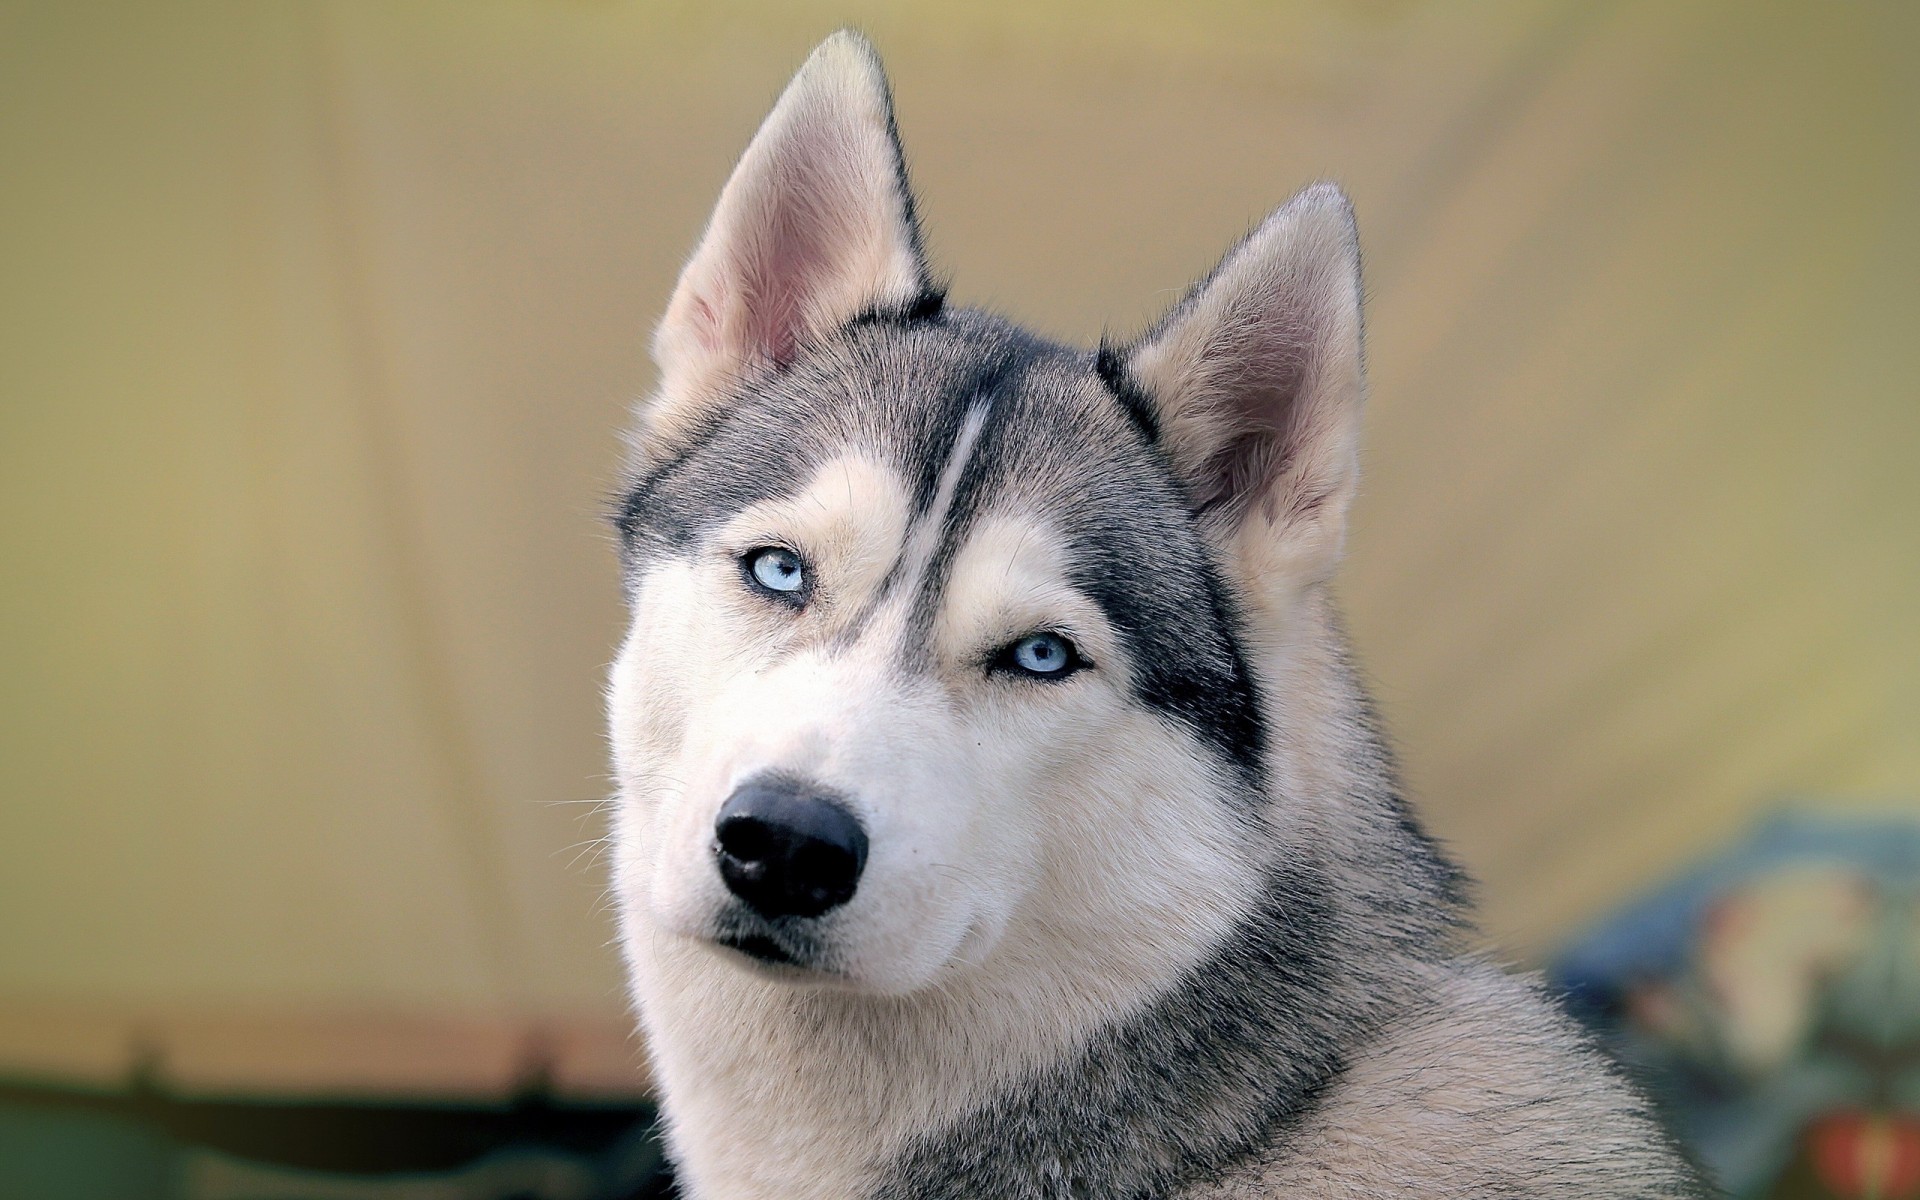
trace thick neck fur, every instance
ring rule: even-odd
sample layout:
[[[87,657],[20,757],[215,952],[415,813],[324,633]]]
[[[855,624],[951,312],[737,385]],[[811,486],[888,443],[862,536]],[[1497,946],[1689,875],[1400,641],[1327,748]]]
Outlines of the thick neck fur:
[[[1420,966],[1448,953],[1463,919],[1458,875],[1407,815],[1331,604],[1317,587],[1295,597],[1251,646],[1271,734],[1268,798],[1247,820],[1247,869],[1237,877],[1201,883],[1179,906],[1116,928],[1109,913],[1076,929],[1071,904],[1033,906],[1048,924],[1010,928],[990,959],[937,988],[895,998],[804,988],[757,977],[700,946],[651,934],[640,919],[628,922],[641,1006],[665,1089],[673,1150],[692,1197],[703,1200],[755,1197],[1156,1197],[1219,1174],[1278,1134],[1344,1067],[1337,1055],[1416,999]]]

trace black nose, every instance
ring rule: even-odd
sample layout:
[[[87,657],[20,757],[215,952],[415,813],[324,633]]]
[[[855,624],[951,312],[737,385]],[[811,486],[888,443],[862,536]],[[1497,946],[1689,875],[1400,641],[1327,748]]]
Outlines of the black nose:
[[[867,857],[868,839],[854,816],[841,804],[813,787],[779,777],[765,777],[742,784],[721,808],[716,823],[716,853],[719,871],[729,889],[755,911],[768,918],[787,916],[815,917],[849,901],[854,894]]]

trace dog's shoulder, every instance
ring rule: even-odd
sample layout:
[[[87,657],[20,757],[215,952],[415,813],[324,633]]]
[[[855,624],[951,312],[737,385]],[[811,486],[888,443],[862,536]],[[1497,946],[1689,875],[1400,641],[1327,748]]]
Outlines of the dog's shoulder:
[[[1271,1145],[1248,1167],[1189,1193],[1183,1200],[1242,1200],[1281,1196],[1703,1197],[1710,1194],[1663,1134],[1644,1100],[1530,976],[1509,974],[1478,958],[1460,958],[1433,969],[1429,1002],[1409,1010],[1361,1050],[1310,1112],[1277,1133]]]

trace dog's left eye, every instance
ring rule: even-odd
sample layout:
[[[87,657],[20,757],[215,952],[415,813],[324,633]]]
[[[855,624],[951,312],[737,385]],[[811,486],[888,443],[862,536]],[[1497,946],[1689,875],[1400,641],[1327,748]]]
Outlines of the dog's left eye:
[[[796,553],[783,547],[763,547],[748,552],[741,560],[748,579],[760,590],[786,602],[799,604],[804,595],[807,577],[804,563]]]
[[[993,665],[1008,672],[1026,677],[1049,680],[1062,679],[1087,665],[1071,642],[1056,633],[1042,632],[1028,635],[1009,645],[997,655]]]

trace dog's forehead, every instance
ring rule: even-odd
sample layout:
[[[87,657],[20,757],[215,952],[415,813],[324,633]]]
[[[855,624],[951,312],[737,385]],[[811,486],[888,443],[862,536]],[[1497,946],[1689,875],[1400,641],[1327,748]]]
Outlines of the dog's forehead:
[[[1053,346],[991,317],[963,312],[924,322],[862,321],[777,373],[746,383],[737,395],[713,407],[707,419],[677,451],[644,466],[622,501],[621,526],[637,552],[682,549],[700,534],[754,504],[796,494],[828,463],[856,454],[896,471],[916,512],[930,505],[971,412],[978,426],[960,477],[954,520],[968,518],[986,505],[1021,505],[1065,528],[1097,513],[1102,494],[1111,488],[1115,498],[1156,489],[1177,505],[1156,457],[1091,368],[1090,356]]]
[[[913,570],[925,626],[930,627],[956,554],[976,528],[997,517],[1042,523],[1066,559],[1057,568],[1066,581],[1094,603],[1126,644],[1135,665],[1134,690],[1139,700],[1190,727],[1236,766],[1257,771],[1261,757],[1253,684],[1241,653],[1237,618],[1182,495],[1154,444],[1094,370],[1093,355],[1056,347],[992,317],[958,311],[932,321],[859,323],[718,407],[682,448],[646,469],[624,498],[620,521],[625,551],[635,565],[653,555],[689,552],[705,534],[754,506],[799,497],[820,480],[823,468],[854,457],[898,474],[908,525],[933,526],[925,570]],[[845,504],[871,503],[872,490],[847,489]],[[818,499],[836,502],[831,488]]]
[[[942,321],[898,324],[877,322],[851,329],[845,340],[791,376],[800,406],[829,443],[836,437],[875,448],[909,479],[917,507],[930,504],[944,474],[957,470],[953,483],[960,489],[950,518],[957,524],[986,504],[1013,503],[1057,517],[1060,504],[1080,493],[1066,481],[1075,476],[1105,479],[1131,474],[1147,485],[1161,474],[1155,456],[1128,426],[1122,409],[1093,372],[1089,356],[1053,345],[988,316],[960,313]],[[971,418],[974,432],[961,436]]]

